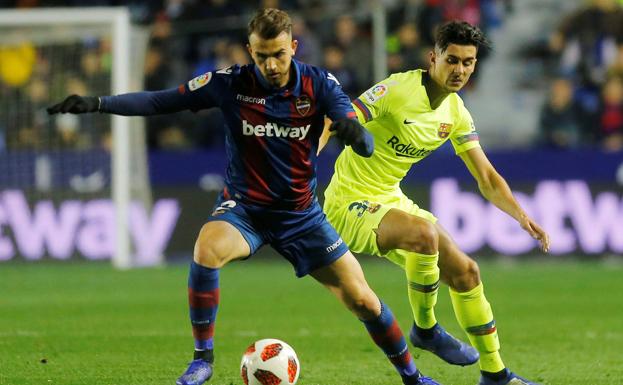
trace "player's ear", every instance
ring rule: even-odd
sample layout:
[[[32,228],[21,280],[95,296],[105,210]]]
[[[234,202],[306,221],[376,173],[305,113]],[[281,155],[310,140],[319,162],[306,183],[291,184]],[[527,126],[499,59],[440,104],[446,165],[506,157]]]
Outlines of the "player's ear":
[[[436,64],[437,56],[435,49],[434,49],[430,51],[429,51],[428,55],[429,61],[429,66],[433,66]]]
[[[298,40],[294,39],[293,39],[291,44],[292,54],[294,56],[296,52],[296,50],[298,46]]]
[[[253,57],[252,50],[252,49],[249,43],[247,43],[246,46],[248,52],[251,57]]]

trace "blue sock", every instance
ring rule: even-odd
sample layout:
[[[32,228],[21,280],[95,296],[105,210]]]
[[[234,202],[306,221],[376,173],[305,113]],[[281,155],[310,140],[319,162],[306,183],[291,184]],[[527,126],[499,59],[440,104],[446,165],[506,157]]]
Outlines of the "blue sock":
[[[417,369],[414,361],[408,349],[406,340],[393,315],[390,309],[381,301],[381,314],[376,319],[372,320],[362,321],[375,343],[380,347],[402,377],[409,377],[417,374]]]
[[[190,266],[188,282],[188,296],[191,321],[196,350],[212,350],[213,346],[214,324],[219,302],[219,270],[202,266],[193,261]]]

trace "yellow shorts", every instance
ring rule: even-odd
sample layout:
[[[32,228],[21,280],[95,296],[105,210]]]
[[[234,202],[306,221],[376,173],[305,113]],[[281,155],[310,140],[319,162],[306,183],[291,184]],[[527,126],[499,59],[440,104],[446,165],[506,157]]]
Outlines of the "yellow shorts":
[[[436,223],[437,219],[433,214],[420,208],[408,197],[401,193],[400,195],[378,197],[341,199],[343,200],[326,199],[323,208],[328,219],[352,251],[384,257],[399,265],[404,267],[405,255],[409,254],[409,251],[397,249],[383,253],[378,248],[375,231],[384,216],[390,209],[395,208],[424,219]]]

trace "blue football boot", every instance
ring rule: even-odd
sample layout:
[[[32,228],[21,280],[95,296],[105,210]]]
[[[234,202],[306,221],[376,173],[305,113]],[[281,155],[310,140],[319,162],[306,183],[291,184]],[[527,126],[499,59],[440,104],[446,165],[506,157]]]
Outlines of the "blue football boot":
[[[494,380],[484,376],[481,376],[480,380],[478,385],[539,385],[539,384],[527,380],[515,374],[508,369],[505,369],[506,375],[503,379],[498,380]]]
[[[402,376],[403,384],[406,385],[442,385],[429,377],[423,376],[419,370],[418,370],[415,376],[403,377]]]
[[[445,329],[437,323],[433,328],[433,337],[429,339],[422,338],[417,335],[415,322],[409,334],[411,342],[415,347],[429,351],[433,353],[445,361],[451,364],[464,366],[473,364],[477,362],[479,358],[479,354],[475,348],[457,339],[445,331]]]
[[[189,366],[182,376],[179,377],[176,382],[177,385],[201,385],[212,377],[213,373],[213,364],[206,361],[202,359],[196,359],[191,362]]]

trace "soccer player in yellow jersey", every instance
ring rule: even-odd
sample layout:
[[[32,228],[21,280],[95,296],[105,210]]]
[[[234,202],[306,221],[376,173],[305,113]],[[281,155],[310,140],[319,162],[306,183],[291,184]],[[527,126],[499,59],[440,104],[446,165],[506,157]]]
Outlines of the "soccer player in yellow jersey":
[[[478,385],[505,385],[534,384],[507,369],[500,356],[498,338],[490,304],[485,297],[477,263],[460,250],[449,234],[439,225],[433,214],[420,208],[401,191],[399,184],[412,166],[449,140],[477,182],[483,196],[518,221],[522,228],[540,243],[542,250],[549,251],[549,236],[519,205],[506,182],[496,171],[481,148],[471,116],[457,93],[468,81],[475,68],[478,49],[489,44],[481,31],[465,22],[449,22],[438,29],[434,50],[430,54],[430,69],[393,74],[364,93],[352,103],[359,119],[374,137],[375,151],[371,158],[356,157],[351,148],[346,147],[336,161],[335,173],[326,191],[324,209],[329,220],[352,250],[356,252],[382,256],[403,267],[408,281],[408,295],[415,321],[409,337],[415,346],[431,351],[449,363],[466,366],[480,360],[481,377]],[[466,332],[472,347],[451,336],[436,321],[434,311],[440,279],[449,286],[452,303],[459,323]]]

